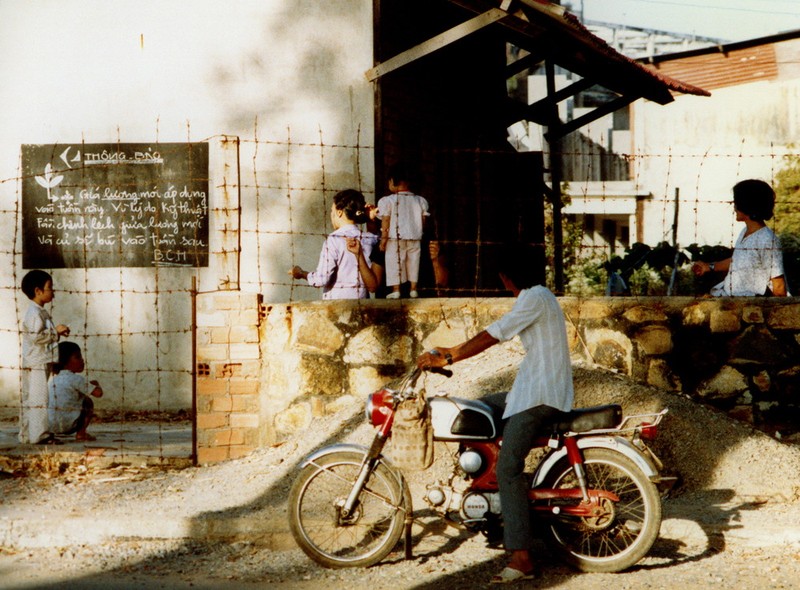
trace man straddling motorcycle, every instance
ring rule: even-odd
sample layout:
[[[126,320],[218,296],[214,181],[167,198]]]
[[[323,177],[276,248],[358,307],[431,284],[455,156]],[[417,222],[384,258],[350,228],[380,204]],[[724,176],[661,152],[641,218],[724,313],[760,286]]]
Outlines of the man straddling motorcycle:
[[[564,316],[557,299],[546,287],[539,285],[529,257],[519,249],[504,253],[500,261],[500,278],[504,286],[517,297],[513,309],[472,338],[454,347],[437,347],[419,356],[416,364],[421,368],[442,367],[475,356],[499,342],[507,341],[518,334],[526,352],[506,401],[503,441],[497,466],[497,475],[504,522],[504,547],[510,554],[510,562],[500,573],[492,578],[492,583],[506,583],[533,578],[535,573],[529,550],[532,543],[527,492],[527,479],[524,475],[525,460],[537,436],[546,435],[551,424],[558,419],[560,412],[571,411],[573,402],[573,379]]]

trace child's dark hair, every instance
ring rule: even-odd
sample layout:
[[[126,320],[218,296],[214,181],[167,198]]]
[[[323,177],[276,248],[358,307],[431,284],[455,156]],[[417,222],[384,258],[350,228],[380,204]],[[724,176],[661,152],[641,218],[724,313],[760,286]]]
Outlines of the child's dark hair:
[[[334,205],[337,210],[343,211],[346,217],[356,223],[362,223],[366,221],[368,217],[365,198],[362,193],[354,189],[346,189],[336,194],[333,199]]]
[[[21,285],[21,289],[28,298],[32,300],[35,296],[35,291],[37,288],[43,290],[48,281],[52,282],[52,278],[50,274],[42,270],[31,270],[22,278]]]
[[[387,180],[392,180],[396,184],[403,182],[412,183],[411,170],[409,170],[408,165],[404,162],[398,162],[389,168],[387,176]]]
[[[737,210],[746,215],[753,221],[765,221],[771,219],[773,215],[775,200],[775,192],[769,184],[762,180],[753,179],[749,179],[737,183],[733,188],[734,204]]]
[[[58,374],[75,354],[81,354],[81,347],[76,343],[68,341],[58,342],[58,361],[53,366],[53,373]]]

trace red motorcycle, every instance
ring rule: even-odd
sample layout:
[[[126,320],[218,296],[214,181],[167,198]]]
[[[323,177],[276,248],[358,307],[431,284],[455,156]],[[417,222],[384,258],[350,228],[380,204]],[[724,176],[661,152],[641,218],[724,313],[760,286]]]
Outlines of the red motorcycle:
[[[617,572],[631,567],[647,554],[660,532],[661,504],[657,486],[669,485],[670,479],[659,476],[662,464],[645,443],[656,438],[657,427],[667,411],[624,418],[619,404],[568,411],[550,434],[537,442],[546,451],[532,474],[529,494],[531,513],[549,546],[577,569],[589,572]],[[311,559],[328,568],[365,567],[381,561],[395,548],[405,530],[405,557],[411,558],[410,534],[413,512],[410,491],[402,472],[382,452],[391,435],[397,405],[418,395],[415,385],[422,371],[416,369],[406,375],[395,390],[385,388],[368,396],[366,418],[378,429],[370,447],[340,443],[318,450],[305,459],[289,496],[289,524],[296,542]],[[495,469],[502,440],[502,408],[485,401],[438,396],[427,398],[434,440],[458,444],[450,479],[427,485],[424,501],[443,516],[468,529],[485,534],[492,543],[502,539],[502,516]],[[436,369],[449,376],[451,371]]]

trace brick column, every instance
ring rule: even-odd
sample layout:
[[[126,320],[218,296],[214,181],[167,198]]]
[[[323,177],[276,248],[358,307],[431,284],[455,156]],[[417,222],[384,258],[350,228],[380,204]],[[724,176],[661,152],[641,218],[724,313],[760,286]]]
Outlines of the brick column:
[[[197,453],[198,463],[205,464],[242,456],[261,446],[262,407],[260,397],[260,343],[259,334],[261,295],[229,291],[197,294]]]

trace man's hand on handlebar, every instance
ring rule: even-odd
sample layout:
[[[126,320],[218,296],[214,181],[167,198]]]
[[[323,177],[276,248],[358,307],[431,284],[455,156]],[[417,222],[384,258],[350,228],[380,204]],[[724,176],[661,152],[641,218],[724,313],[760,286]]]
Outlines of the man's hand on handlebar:
[[[417,360],[417,365],[420,369],[427,370],[438,368],[442,368],[452,363],[452,357],[448,348],[435,348],[420,355]]]

